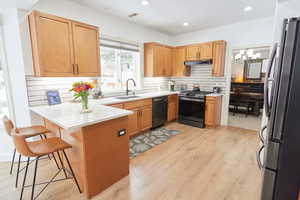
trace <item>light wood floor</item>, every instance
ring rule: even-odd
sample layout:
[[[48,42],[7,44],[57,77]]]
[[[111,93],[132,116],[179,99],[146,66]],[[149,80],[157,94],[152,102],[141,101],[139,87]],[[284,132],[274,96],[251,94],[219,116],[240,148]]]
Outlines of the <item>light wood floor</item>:
[[[176,136],[164,143],[131,160],[130,172],[130,176],[123,179],[106,190],[94,198],[96,200],[259,200],[259,195],[261,178],[260,173],[256,165],[255,154],[258,144],[258,138],[254,131],[230,127],[223,127],[215,129],[200,129],[175,123],[170,123],[167,128],[183,131],[183,133]],[[79,200],[84,199],[84,195],[79,194],[72,180],[62,182],[54,183],[47,188],[38,199],[57,200]],[[9,167],[9,163],[0,163],[0,200],[10,199],[18,199],[19,195],[19,189],[14,189],[14,176],[8,176]],[[43,160],[39,166],[38,181],[50,177],[56,170],[55,165],[50,160]],[[29,199],[30,189],[27,188],[24,199]],[[32,181],[32,175],[30,174],[28,180]],[[33,164],[30,169],[32,172]]]

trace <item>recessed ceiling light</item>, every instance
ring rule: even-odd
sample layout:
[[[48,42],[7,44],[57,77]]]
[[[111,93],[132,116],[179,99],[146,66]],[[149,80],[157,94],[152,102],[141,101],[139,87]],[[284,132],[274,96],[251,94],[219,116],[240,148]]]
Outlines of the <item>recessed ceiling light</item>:
[[[184,26],[189,26],[189,23],[188,22],[184,22],[183,25]]]
[[[244,9],[245,12],[248,12],[252,10],[254,8],[250,6],[246,6]]]
[[[142,0],[141,3],[143,6],[146,6],[150,4],[151,3],[147,0]]]

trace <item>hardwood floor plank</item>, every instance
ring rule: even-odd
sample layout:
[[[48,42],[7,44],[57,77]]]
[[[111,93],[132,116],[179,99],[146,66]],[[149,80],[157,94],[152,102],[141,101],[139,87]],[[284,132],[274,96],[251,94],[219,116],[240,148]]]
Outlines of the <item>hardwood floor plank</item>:
[[[175,122],[167,125],[169,129],[179,130],[183,133],[175,136],[164,143],[155,147],[131,160],[130,167],[130,175],[124,178],[100,194],[93,198],[95,200],[254,200],[259,199],[261,176],[256,164],[255,153],[259,143],[256,132],[244,129],[231,127],[226,127],[201,129],[183,125]],[[39,199],[56,200],[82,200],[86,198],[79,194],[73,182],[71,181],[52,183],[42,194]],[[15,177],[8,174],[9,167],[9,163],[0,163],[0,174],[1,178],[0,187],[0,199],[18,199],[19,193],[19,189],[14,189],[13,185]],[[55,173],[56,168],[53,162],[48,160],[43,160],[39,167],[38,180],[43,180],[51,177],[51,174]],[[28,199],[31,191],[27,189],[24,199]],[[27,180],[32,180],[32,166]]]

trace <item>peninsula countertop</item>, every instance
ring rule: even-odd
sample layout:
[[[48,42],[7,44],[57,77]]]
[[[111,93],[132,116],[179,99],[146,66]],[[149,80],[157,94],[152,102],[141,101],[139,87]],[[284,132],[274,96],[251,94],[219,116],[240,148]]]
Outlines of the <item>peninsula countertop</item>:
[[[33,112],[46,119],[54,123],[67,130],[74,129],[106,121],[133,114],[133,112],[127,110],[105,106],[106,105],[114,104],[145,99],[174,94],[178,94],[178,92],[174,92],[162,91],[164,92],[149,93],[137,94],[138,97],[130,99],[117,99],[116,97],[112,97],[100,99],[89,99],[89,108],[93,112],[81,114],[80,112],[82,108],[80,103],[68,102],[57,105],[53,105],[51,106],[47,105],[39,106],[35,106],[30,108]]]
[[[48,106],[49,105],[44,106],[32,107],[30,108],[33,112],[65,129],[65,130],[74,129],[106,121],[130,115],[134,112],[103,105],[99,102],[95,101],[89,101],[89,107],[92,112],[88,113],[81,114],[82,105],[79,103],[63,103],[58,105]]]

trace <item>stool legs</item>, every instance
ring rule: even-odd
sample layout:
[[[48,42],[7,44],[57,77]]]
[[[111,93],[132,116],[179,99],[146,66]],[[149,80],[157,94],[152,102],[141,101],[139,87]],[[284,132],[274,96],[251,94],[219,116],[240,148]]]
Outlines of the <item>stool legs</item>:
[[[13,155],[11,163],[10,174],[12,174],[14,163],[16,151],[16,149],[14,149]]]
[[[22,200],[23,192],[24,192],[24,188],[26,180],[28,170],[30,159],[29,157],[28,157],[26,166],[23,180],[22,188],[20,198],[20,200]]]
[[[63,171],[66,178],[67,178],[67,176],[63,163],[59,152],[57,152],[58,157],[60,161],[62,168]]]
[[[62,150],[67,162],[73,177],[77,187],[80,193],[82,193],[77,180],[72,168],[69,161],[67,156],[64,150]]]
[[[17,189],[19,176],[20,166],[21,158],[21,154],[19,154],[18,163],[17,170],[16,179],[15,186]]]
[[[36,177],[37,172],[38,162],[40,157],[37,157],[35,162],[35,166],[33,180],[32,186],[31,199],[32,200],[34,199],[34,191],[35,187]]]

